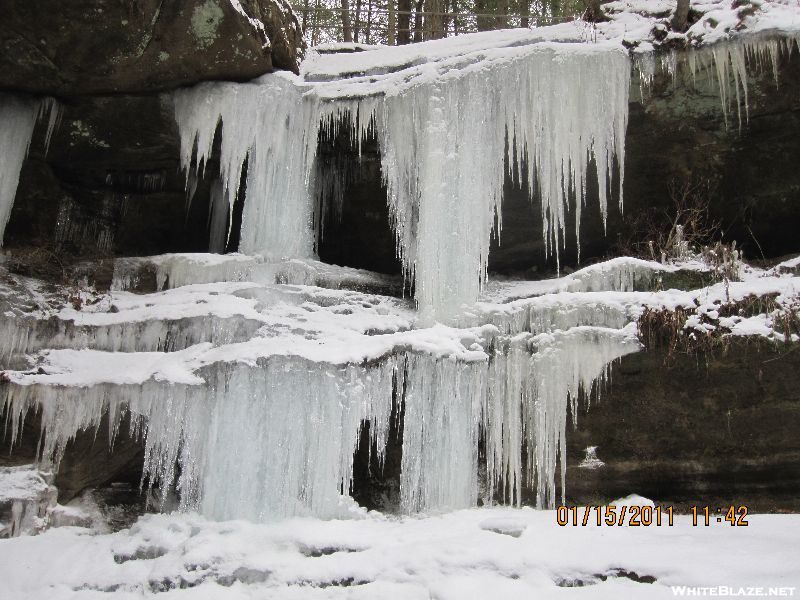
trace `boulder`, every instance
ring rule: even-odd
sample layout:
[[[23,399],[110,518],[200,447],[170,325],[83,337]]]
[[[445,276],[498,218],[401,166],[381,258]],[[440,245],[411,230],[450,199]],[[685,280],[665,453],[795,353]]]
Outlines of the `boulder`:
[[[0,89],[61,96],[107,93],[138,93],[169,89],[205,80],[248,80],[276,69],[297,70],[304,48],[298,20],[285,0],[138,0],[132,3],[113,0],[73,0],[56,4],[18,0],[5,0],[0,8]]]

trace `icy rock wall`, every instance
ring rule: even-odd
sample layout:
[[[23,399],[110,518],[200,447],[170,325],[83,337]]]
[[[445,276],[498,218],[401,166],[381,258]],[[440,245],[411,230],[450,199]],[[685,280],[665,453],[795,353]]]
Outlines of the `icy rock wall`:
[[[49,112],[49,119],[45,142],[48,144],[58,119],[58,107],[52,99],[38,101],[6,94],[0,94],[0,248],[2,245],[5,228],[10,217],[23,163],[27,155],[37,120],[41,116]]]
[[[790,54],[800,49],[800,35],[793,33],[782,34],[766,33],[764,34],[739,36],[707,46],[691,49],[685,52],[675,50],[659,55],[651,52],[637,55],[635,62],[639,75],[642,94],[649,90],[657,72],[661,70],[675,78],[680,67],[685,66],[694,81],[702,70],[709,73],[718,93],[725,123],[729,124],[731,111],[735,109],[739,128],[749,119],[750,100],[748,78],[754,72],[771,71],[777,86],[780,53]]]
[[[551,251],[557,255],[563,240],[566,213],[572,205],[580,222],[590,163],[596,166],[601,212],[605,217],[615,159],[619,166],[621,191],[630,68],[626,52],[617,45],[537,44],[452,60],[437,66],[436,70],[400,83],[307,83],[282,74],[263,77],[252,84],[206,84],[175,94],[175,114],[181,133],[183,166],[200,170],[212,149],[217,123],[222,123],[221,175],[231,207],[236,196],[244,162],[248,160],[247,191],[242,228],[242,250],[275,257],[306,256],[313,254],[312,201],[314,165],[320,123],[329,133],[347,121],[358,144],[372,131],[377,136],[382,154],[382,170],[400,258],[407,276],[415,280],[417,301],[424,322],[449,319],[465,304],[474,303],[485,280],[491,236],[500,233],[500,206],[506,168],[513,169],[518,180],[525,176],[542,195],[542,229]]]
[[[57,464],[69,440],[80,430],[96,428],[104,418],[108,420],[113,440],[125,411],[130,411],[133,433],[143,435],[146,441],[144,472],[151,485],[160,486],[165,498],[174,485],[184,510],[197,510],[216,519],[245,518],[258,522],[290,515],[345,516],[349,504],[343,501],[351,489],[353,459],[363,422],[369,421],[373,447],[381,455],[385,447],[392,404],[394,362],[390,359],[374,367],[321,365],[298,360],[275,358],[255,366],[220,363],[203,368],[207,386],[150,380],[140,385],[97,384],[86,388],[42,385],[17,386],[4,398],[12,429],[16,434],[28,410],[40,410],[43,430],[42,455]]]
[[[479,496],[479,443],[485,439],[487,451],[488,501],[501,497],[519,503],[523,483],[536,488],[539,506],[552,506],[556,499],[555,477],[559,467],[563,476],[568,405],[576,416],[578,398],[603,379],[608,363],[639,348],[631,331],[585,327],[551,334],[489,337],[483,359],[465,360],[400,349],[368,364],[330,365],[287,356],[260,359],[252,364],[217,362],[205,366],[175,382],[154,378],[140,384],[100,383],[86,387],[40,384],[8,385],[4,403],[12,432],[18,432],[28,410],[41,411],[43,456],[57,465],[69,440],[80,430],[95,428],[106,418],[113,438],[126,411],[130,413],[133,433],[145,437],[145,477],[167,497],[174,488],[184,510],[197,510],[215,519],[243,518],[260,521],[295,515],[346,516],[353,503],[348,497],[352,484],[353,460],[365,421],[370,423],[370,449],[381,463],[387,444],[393,407],[404,409],[400,509],[407,513],[474,506]]]
[[[199,316],[160,320],[126,321],[100,325],[78,325],[72,320],[56,317],[45,319],[6,315],[0,323],[0,368],[24,368],[29,366],[25,356],[46,349],[76,349],[90,348],[111,352],[171,352],[204,342],[222,345],[251,339],[264,323],[240,317],[220,318],[212,316]]]

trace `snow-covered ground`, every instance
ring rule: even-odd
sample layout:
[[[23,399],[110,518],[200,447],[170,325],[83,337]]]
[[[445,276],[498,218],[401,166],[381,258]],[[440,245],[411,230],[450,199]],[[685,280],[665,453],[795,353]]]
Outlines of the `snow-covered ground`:
[[[579,598],[614,600],[680,597],[687,588],[711,588],[693,595],[743,597],[749,588],[763,588],[762,595],[790,597],[800,595],[800,515],[749,515],[747,527],[733,527],[725,522],[694,526],[690,515],[675,516],[673,525],[643,527],[596,525],[593,512],[588,526],[558,526],[554,510],[484,508],[421,517],[391,518],[377,513],[357,514],[350,520],[292,519],[266,526],[239,521],[212,522],[193,514],[146,515],[129,530],[99,535],[74,527],[53,529],[37,537],[0,540],[0,589],[4,600],[95,598],[184,598],[216,600],[247,599],[484,600],[488,599]]]

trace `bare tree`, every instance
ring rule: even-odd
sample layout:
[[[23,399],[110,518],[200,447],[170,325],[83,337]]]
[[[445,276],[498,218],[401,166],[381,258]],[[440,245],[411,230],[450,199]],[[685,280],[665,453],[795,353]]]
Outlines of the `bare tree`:
[[[444,37],[442,14],[442,6],[440,0],[425,0],[425,39],[436,39]]]
[[[388,17],[387,18],[387,45],[395,45],[396,41],[396,33],[395,35],[396,26],[395,0],[387,0]]]
[[[476,23],[478,31],[486,31],[494,28],[494,19],[489,16],[490,10],[493,5],[493,0],[475,0],[474,5],[474,10],[477,15],[476,19]]]
[[[341,12],[342,26],[343,42],[353,42],[353,35],[350,17],[349,6],[348,0],[341,0]]]
[[[508,0],[496,0],[496,9],[495,28],[500,29],[507,28],[508,26],[509,3]]]
[[[414,34],[413,39],[415,43],[423,41],[423,14],[424,0],[417,0],[415,7],[414,24]]]
[[[520,0],[519,4],[520,8],[520,13],[521,17],[520,24],[522,28],[528,28],[530,24],[530,0]]]
[[[690,0],[677,0],[677,6],[672,18],[671,25],[673,31],[684,32],[688,29],[688,18],[690,7]]]
[[[584,0],[585,9],[584,16],[585,19],[590,22],[599,22],[607,20],[607,19],[601,7],[601,0]]]
[[[361,14],[362,4],[362,0],[356,0],[356,5],[353,22],[353,41],[357,43],[360,41],[360,34],[362,26]]]
[[[411,0],[398,0],[397,31],[397,42],[400,46],[411,42],[410,28],[411,6],[412,8]]]

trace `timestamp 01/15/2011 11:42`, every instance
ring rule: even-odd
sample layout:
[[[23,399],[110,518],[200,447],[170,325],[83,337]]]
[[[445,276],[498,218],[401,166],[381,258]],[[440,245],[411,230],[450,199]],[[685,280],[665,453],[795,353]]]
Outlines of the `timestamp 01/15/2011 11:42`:
[[[641,526],[662,525],[673,526],[676,512],[673,506],[628,505],[588,506],[583,507],[562,505],[556,509],[556,523],[561,526],[587,526],[591,525],[602,526]],[[749,507],[742,505],[732,505],[720,508],[709,506],[695,506],[690,507],[688,513],[692,515],[692,526],[709,526],[716,523],[739,527],[748,526],[747,516]]]

